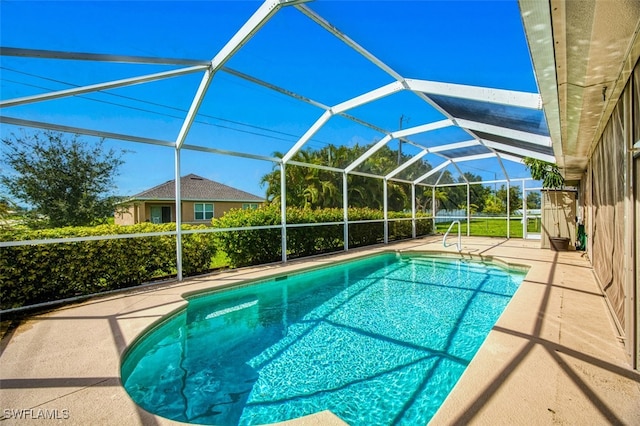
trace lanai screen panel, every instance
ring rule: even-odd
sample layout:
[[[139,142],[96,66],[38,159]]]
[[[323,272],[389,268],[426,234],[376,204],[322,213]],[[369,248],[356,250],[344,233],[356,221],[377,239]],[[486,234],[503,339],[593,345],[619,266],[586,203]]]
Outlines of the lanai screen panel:
[[[402,8],[379,2],[329,2],[320,0],[312,3],[282,2],[281,7],[243,41],[220,69],[212,70],[215,74],[207,92],[198,106],[194,121],[186,127],[185,138],[180,137],[179,146],[188,149],[195,147],[270,157],[298,143],[307,130],[313,128],[315,120],[331,108],[350,103],[354,98],[388,85],[398,85],[398,90],[352,108],[341,108],[302,145],[299,149],[321,149],[330,144],[347,147],[359,144],[368,146],[396,131],[451,118],[542,136],[548,135],[543,113],[534,103],[528,108],[509,106],[489,100],[467,99],[464,91],[484,84],[495,87],[503,86],[501,97],[513,86],[500,74],[505,69],[500,50],[485,44],[468,49],[468,54],[449,59],[462,61],[457,69],[464,74],[438,74],[442,59],[432,51],[418,67],[411,55],[401,52],[399,40],[419,46],[431,45],[426,37],[435,32],[442,43],[432,48],[450,50],[446,43],[458,44],[454,37],[468,40],[473,29],[456,22],[460,14],[450,18],[444,28],[410,26],[420,16],[448,16],[445,6],[435,2],[402,2]],[[521,157],[536,152],[552,156],[551,147],[472,130],[467,131],[453,125],[442,129],[408,135],[405,143],[392,136],[385,147],[398,153],[398,162],[384,167],[381,173],[391,173],[412,155],[421,155],[423,146],[436,156],[428,156],[393,177],[413,179],[422,167],[438,167],[446,161],[481,156],[503,152]],[[203,43],[196,43],[208,32],[199,25],[184,29],[179,38],[157,43],[153,36],[147,35],[152,55],[190,57],[199,64],[208,64],[208,58],[221,53],[233,34],[230,29]],[[189,80],[188,90],[171,89],[172,80],[114,90],[129,95],[156,94],[166,96],[175,93],[194,94],[201,71],[181,78]],[[237,29],[259,4],[217,7],[215,3],[195,6],[214,12],[211,21],[221,27],[231,17]],[[312,105],[279,93],[275,95],[259,84],[238,78],[231,68],[269,84],[314,100]],[[475,61],[472,54],[495,59],[483,67],[485,73],[468,73],[468,65]],[[436,81],[449,81],[458,90],[457,97],[430,93],[424,87],[441,88],[447,84]],[[159,131],[170,143],[181,128],[178,120],[172,128]],[[51,49],[79,50],[72,44],[32,46]],[[535,87],[535,78],[519,83],[518,89],[532,91]],[[342,111],[370,124],[359,126],[341,116]],[[352,170],[361,172],[380,157],[379,153]],[[187,98],[181,100],[180,111],[172,112],[183,117],[190,104]],[[485,31],[498,31],[504,21],[489,13],[496,23]],[[487,9],[499,6],[466,4],[459,7]],[[334,155],[328,155],[322,165],[335,167]],[[402,32],[408,28],[421,28],[408,37]],[[286,110],[290,102],[298,104],[293,113]],[[498,147],[485,143],[483,136],[489,141],[502,143]],[[448,167],[455,173],[461,173],[455,163]],[[446,145],[466,142],[470,145],[451,147]],[[360,46],[377,58],[373,59],[356,46]],[[523,51],[522,58],[529,65],[529,56]],[[101,63],[97,65],[113,68],[119,65]],[[150,124],[139,129],[158,129]],[[384,9],[374,16],[372,9]],[[517,19],[512,25],[519,27],[522,23]],[[81,85],[93,82],[79,79]],[[160,41],[168,37],[163,30]],[[488,89],[482,93],[491,94],[494,89]],[[326,27],[318,23],[326,19]],[[293,159],[294,150],[286,161]],[[342,162],[338,167],[350,167]]]
[[[431,95],[427,94],[435,103],[454,117],[487,124],[544,136],[549,136],[549,131],[547,127],[543,111],[539,109],[524,108],[515,106],[499,104],[468,99],[457,98],[439,95]]]
[[[465,148],[450,150],[440,151],[440,154],[448,158],[454,159],[485,154],[490,154],[493,152],[486,147],[479,144],[477,145]]]
[[[498,151],[509,153],[514,155],[518,155],[518,151],[505,149],[510,147],[522,151],[526,151],[529,153],[537,153],[546,155],[552,157],[554,156],[553,149],[551,146],[545,146],[532,143],[513,138],[480,131],[474,131],[474,134],[483,140],[494,142],[504,145],[506,147],[501,149],[499,146],[491,146]]]

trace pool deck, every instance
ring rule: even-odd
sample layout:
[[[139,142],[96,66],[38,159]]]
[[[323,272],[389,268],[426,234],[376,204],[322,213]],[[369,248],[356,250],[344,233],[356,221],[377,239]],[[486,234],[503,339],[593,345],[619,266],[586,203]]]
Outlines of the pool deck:
[[[608,424],[640,425],[640,373],[631,370],[604,299],[587,261],[580,252],[557,252],[539,249],[539,242],[472,237],[463,239],[463,256],[495,257],[509,263],[531,266],[525,280],[450,395],[430,423],[434,425],[469,424],[491,425]],[[135,425],[166,425],[179,423],[152,415],[134,404],[120,384],[119,367],[123,352],[148,326],[169,313],[185,305],[181,294],[331,263],[340,260],[386,250],[443,252],[441,238],[429,237],[385,246],[275,265],[230,271],[98,298],[31,317],[2,339],[0,362],[0,419],[6,424]],[[322,413],[284,423],[288,425],[337,425],[345,423],[329,412]],[[30,417],[49,415],[59,419],[17,420],[10,410],[18,410]]]

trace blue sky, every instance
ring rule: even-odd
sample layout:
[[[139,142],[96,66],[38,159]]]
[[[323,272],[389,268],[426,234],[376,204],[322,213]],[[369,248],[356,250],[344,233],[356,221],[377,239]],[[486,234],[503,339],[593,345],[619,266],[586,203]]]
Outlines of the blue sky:
[[[533,92],[537,90],[519,12],[517,1],[316,1],[306,5],[405,77]],[[3,47],[210,60],[261,4],[254,1],[153,1],[131,2],[109,1],[0,1],[0,40]],[[291,6],[282,10],[228,62],[227,66],[330,106],[393,81],[391,78]],[[287,150],[324,111],[220,71],[215,77],[186,143],[264,155]],[[158,82],[4,109],[2,115],[174,141],[201,77],[199,73]],[[136,76],[167,70],[176,67],[2,57],[0,71],[2,100],[54,90]],[[173,178],[174,152],[169,148],[108,140],[108,145],[128,150],[117,184],[120,195],[130,195]],[[260,177],[272,170],[272,163],[184,150],[182,154],[182,174],[193,173],[263,196],[265,188],[259,186]],[[402,116],[404,127],[414,126],[442,118],[414,95],[405,91],[348,112],[389,131],[397,130]],[[385,135],[336,116],[315,135],[309,146],[317,149],[328,144],[370,144]],[[465,164],[464,169],[488,179],[504,176],[495,160]],[[461,135],[432,133],[411,138],[428,145],[433,137],[449,137],[454,141]],[[506,161],[511,177],[528,177],[528,173],[519,165]],[[0,131],[4,138],[19,129],[5,124]],[[435,167],[442,159],[426,157]],[[405,152],[418,153],[407,146]]]

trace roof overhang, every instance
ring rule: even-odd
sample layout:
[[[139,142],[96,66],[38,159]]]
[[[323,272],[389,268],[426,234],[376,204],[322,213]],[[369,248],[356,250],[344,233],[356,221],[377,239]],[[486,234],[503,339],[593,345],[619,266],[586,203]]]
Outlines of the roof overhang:
[[[586,169],[588,160],[626,84],[633,67],[640,56],[640,2],[633,0],[610,0],[606,1],[586,0],[519,0],[522,18],[530,50],[557,163],[568,180],[579,180]]]

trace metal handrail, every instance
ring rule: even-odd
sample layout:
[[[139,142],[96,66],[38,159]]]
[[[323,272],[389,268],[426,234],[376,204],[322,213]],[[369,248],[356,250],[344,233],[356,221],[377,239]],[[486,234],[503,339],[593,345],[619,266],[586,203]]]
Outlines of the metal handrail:
[[[457,245],[456,246],[459,253],[461,250],[461,225],[459,220],[454,220],[451,224],[446,232],[443,237],[443,247],[448,247],[453,245]],[[452,244],[448,244],[446,243],[446,239],[452,228],[457,222],[458,226],[458,240],[456,243]]]

